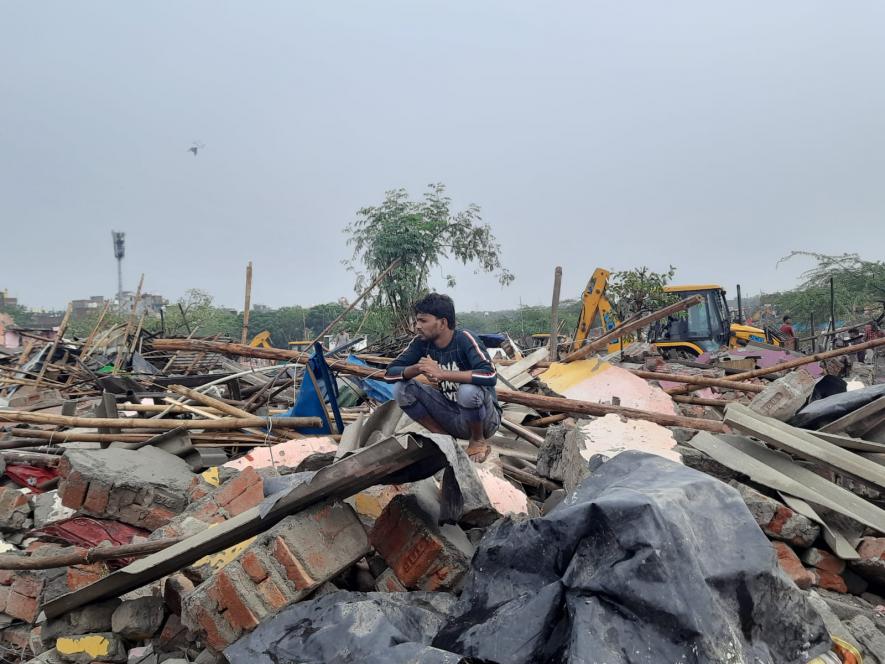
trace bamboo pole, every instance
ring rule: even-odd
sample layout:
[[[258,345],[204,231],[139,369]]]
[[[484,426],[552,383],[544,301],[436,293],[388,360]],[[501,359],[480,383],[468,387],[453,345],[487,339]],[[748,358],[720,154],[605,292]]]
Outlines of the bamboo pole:
[[[245,295],[243,321],[241,337],[241,344],[245,345],[247,342],[249,331],[250,305],[251,301],[252,279],[252,262],[249,260],[246,270]]]
[[[725,407],[733,400],[704,398],[681,395],[677,395],[672,397],[675,402],[687,404],[720,407]]]
[[[731,376],[730,380],[734,381],[750,379],[800,367],[804,365],[858,352],[864,350],[878,347],[885,344],[885,337],[858,344],[793,359],[770,367],[742,372]],[[674,391],[670,394],[679,394],[693,391],[697,388],[679,388],[678,392]]]
[[[612,340],[626,335],[670,315],[687,309],[703,300],[702,296],[696,295],[657,310],[648,315],[615,327],[608,333],[592,341],[567,355],[562,361],[567,363],[585,358],[591,354],[606,347]]]
[[[73,417],[8,410],[0,410],[0,420],[5,421],[55,425],[71,427],[85,427],[148,428],[170,430],[176,428],[214,430],[227,430],[268,426],[268,418],[255,416],[236,418],[226,418],[215,420],[184,420],[162,419],[123,418]],[[277,427],[294,428],[323,426],[320,417],[279,417],[273,419],[273,425]]]
[[[106,434],[72,431],[66,431],[62,432],[42,430],[13,428],[10,433],[15,437],[48,440],[52,444],[74,442],[122,442],[129,443],[146,441],[155,436],[156,432],[149,432]],[[263,444],[266,436],[251,436],[234,432],[216,431],[210,434],[194,433],[190,434],[192,441],[222,442],[240,442],[255,446]]]
[[[670,374],[662,372],[656,372],[630,369],[630,373],[639,377],[649,380],[667,381],[684,383],[701,386],[718,387],[725,389],[743,391],[757,393],[763,390],[765,386],[753,384],[737,382],[731,379],[714,378],[702,376],[675,374]],[[680,388],[670,388],[673,389],[682,389]]]
[[[115,546],[100,546],[87,549],[79,547],[70,547],[74,550],[52,555],[0,555],[0,570],[29,570],[50,569],[89,564],[98,561],[141,556],[158,552],[180,542],[184,538],[172,538]]]
[[[54,353],[57,348],[59,343],[62,339],[72,313],[72,303],[68,303],[65,313],[61,322],[56,336],[49,348],[45,357],[40,371],[37,378],[37,387],[41,384],[48,365],[52,360]]]
[[[180,385],[171,385],[168,389],[172,392],[198,402],[204,406],[234,417],[245,418],[255,417],[251,413],[221,400]]]
[[[531,431],[523,426],[509,421],[502,417],[501,422],[501,426],[515,434],[519,437],[539,448],[543,445],[545,438]]]
[[[603,416],[609,414],[617,414],[628,418],[649,421],[668,427],[675,426],[726,434],[729,430],[723,423],[700,418],[693,418],[666,414],[619,406],[615,406],[565,398],[540,395],[501,389],[497,395],[499,400],[509,403],[515,403],[531,407],[541,411],[573,413],[584,415]]]

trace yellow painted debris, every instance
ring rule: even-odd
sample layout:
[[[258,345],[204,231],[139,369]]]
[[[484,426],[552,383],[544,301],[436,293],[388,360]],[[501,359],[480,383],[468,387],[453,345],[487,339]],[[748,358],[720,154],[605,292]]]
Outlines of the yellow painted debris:
[[[106,637],[96,634],[74,637],[62,637],[57,639],[56,643],[56,647],[60,654],[65,655],[72,655],[80,653],[85,653],[94,658],[108,655],[110,651],[110,643]]]
[[[204,565],[209,565],[214,569],[219,569],[232,561],[244,551],[255,539],[255,536],[217,553],[208,555],[195,562],[193,566],[198,567]]]
[[[203,472],[202,476],[205,481],[213,486],[218,487],[220,484],[219,470],[218,467],[212,467]]]

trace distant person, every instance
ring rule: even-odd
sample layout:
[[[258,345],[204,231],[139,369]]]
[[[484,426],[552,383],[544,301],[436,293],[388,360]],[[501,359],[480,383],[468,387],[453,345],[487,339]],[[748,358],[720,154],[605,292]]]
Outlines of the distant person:
[[[455,309],[452,299],[446,295],[432,293],[417,302],[414,306],[417,334],[406,349],[388,367],[384,380],[396,383],[394,392],[397,403],[407,415],[433,433],[446,433],[456,438],[468,440],[467,455],[479,464],[486,459],[491,449],[488,440],[500,427],[501,415],[495,391],[497,376],[489,355],[483,344],[467,331],[456,328]],[[417,382],[418,376],[424,376],[429,383]]]
[[[795,349],[796,345],[796,336],[792,324],[792,318],[788,315],[783,316],[783,322],[780,328],[780,332],[785,338],[785,346],[789,349]]]
[[[342,330],[334,337],[331,346],[332,349],[336,349],[349,343],[350,339],[348,332],[346,330]]]

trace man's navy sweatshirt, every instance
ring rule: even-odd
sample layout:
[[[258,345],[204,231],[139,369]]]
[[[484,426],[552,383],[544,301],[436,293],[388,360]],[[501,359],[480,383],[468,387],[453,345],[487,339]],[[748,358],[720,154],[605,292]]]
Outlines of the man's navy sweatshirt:
[[[483,344],[466,330],[456,329],[450,343],[444,348],[438,348],[432,341],[424,340],[416,336],[409,345],[388,367],[384,380],[391,382],[403,380],[403,372],[407,367],[417,364],[421,358],[428,356],[437,362],[444,371],[472,371],[471,385],[493,388],[497,381],[497,376],[489,355]],[[451,401],[457,401],[457,391],[460,384],[449,381],[442,381],[439,386],[443,394]]]

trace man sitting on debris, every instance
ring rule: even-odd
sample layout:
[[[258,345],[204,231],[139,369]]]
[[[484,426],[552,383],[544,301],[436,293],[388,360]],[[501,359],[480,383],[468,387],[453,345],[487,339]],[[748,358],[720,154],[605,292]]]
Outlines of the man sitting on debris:
[[[495,391],[496,373],[485,347],[470,332],[455,328],[455,311],[452,299],[446,295],[430,293],[414,305],[417,335],[401,355],[389,365],[385,377],[388,381],[397,381],[394,392],[397,402],[404,412],[431,432],[448,434],[457,438],[469,440],[468,455],[476,462],[483,462],[491,451],[487,440],[499,427],[501,417]],[[414,380],[423,375],[430,384]]]

